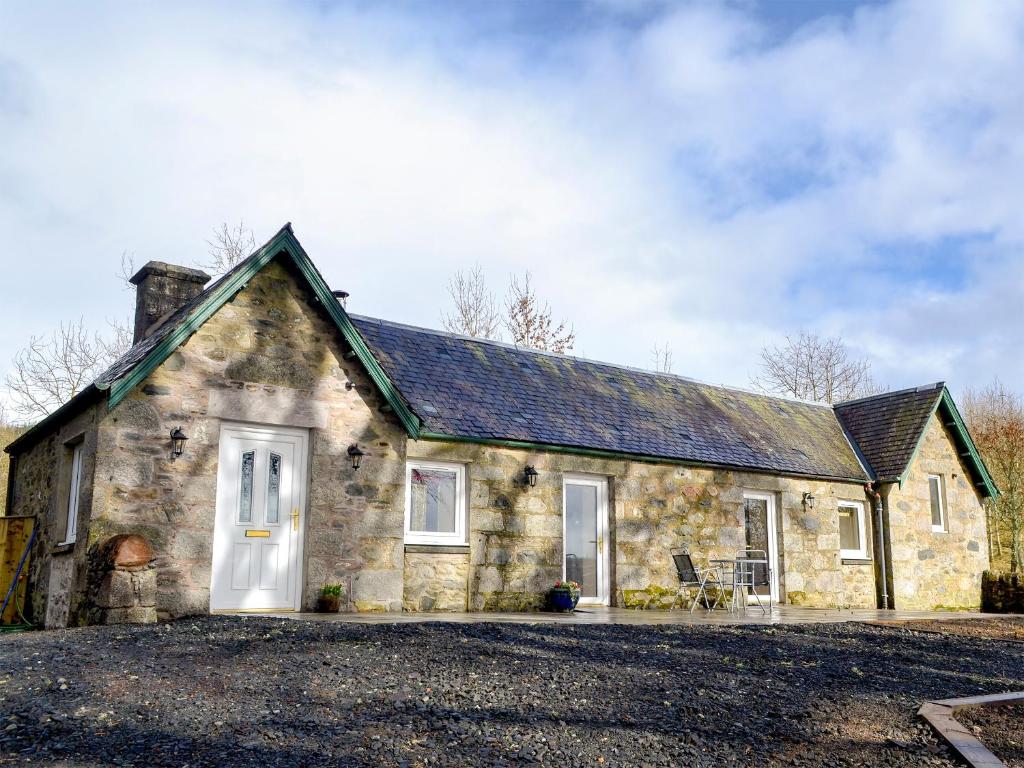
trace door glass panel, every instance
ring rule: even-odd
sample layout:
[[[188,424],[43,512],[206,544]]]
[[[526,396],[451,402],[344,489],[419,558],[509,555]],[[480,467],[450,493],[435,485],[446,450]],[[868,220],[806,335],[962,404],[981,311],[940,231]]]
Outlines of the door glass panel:
[[[241,477],[241,485],[239,499],[239,521],[244,523],[252,521],[253,484],[253,478],[255,458],[255,451],[249,451],[242,454],[240,473]]]
[[[271,452],[269,456],[269,470],[268,491],[266,515],[266,522],[269,524],[277,524],[279,520],[280,492],[281,455]]]
[[[565,571],[567,580],[575,581],[581,584],[581,597],[598,597],[598,507],[597,488],[591,485],[567,484],[565,488]]]
[[[411,493],[410,530],[420,532],[443,533],[456,533],[456,504],[457,472],[450,470],[441,470],[413,468],[411,472]]]
[[[756,555],[766,557],[770,551],[768,525],[768,501],[764,499],[747,498],[744,503],[745,511],[746,545],[748,550],[763,550]],[[755,589],[758,593],[767,595],[769,590],[767,566],[761,564],[753,565]]]

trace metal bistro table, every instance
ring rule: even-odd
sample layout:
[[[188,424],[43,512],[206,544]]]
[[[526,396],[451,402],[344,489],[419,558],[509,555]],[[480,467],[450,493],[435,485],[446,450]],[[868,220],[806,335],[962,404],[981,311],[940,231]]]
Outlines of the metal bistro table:
[[[771,585],[771,569],[767,554],[762,550],[748,550],[745,554],[733,558],[721,559],[711,559],[710,562],[719,566],[723,583],[725,583],[726,569],[730,569],[732,592],[728,610],[747,609],[748,595],[752,595],[763,612],[769,613],[772,607]],[[757,592],[757,587],[768,587],[767,608],[762,601],[763,596]]]

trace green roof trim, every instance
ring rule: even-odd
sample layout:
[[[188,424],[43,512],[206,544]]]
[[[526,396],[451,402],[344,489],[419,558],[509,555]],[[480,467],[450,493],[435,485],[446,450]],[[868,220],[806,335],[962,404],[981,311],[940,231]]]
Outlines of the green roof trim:
[[[601,459],[663,464],[701,468],[795,477],[836,482],[845,482],[862,486],[865,482],[864,478],[853,478],[774,470],[768,470],[761,468],[703,462],[669,457],[621,452],[564,445],[495,438],[486,438],[459,436],[427,431],[420,431],[419,439],[435,442],[446,442],[476,444],[517,449],[592,457]]]
[[[999,491],[984,462],[948,389],[944,388],[941,401],[951,420],[945,424],[962,443],[968,454],[968,458],[972,467],[977,474],[979,479],[976,483],[984,487],[987,496],[994,498],[999,497]]]
[[[943,425],[952,432],[955,440],[960,445],[955,445],[959,457],[965,459],[976,478],[974,487],[982,489],[985,496],[992,498],[998,497],[999,491],[986,466],[947,387],[943,385],[941,394],[932,408],[929,419],[942,409],[948,418],[942,421]],[[902,489],[907,472],[914,463],[923,444],[927,428],[922,430],[909,461],[898,479],[898,485]]]
[[[420,421],[407,405],[392,382],[380,366],[300,244],[288,224],[225,279],[213,287],[205,298],[185,319],[124,376],[100,388],[109,387],[108,409],[112,409],[145,379],[253,278],[262,269],[276,257],[285,254],[307,281],[316,298],[325,309],[411,437],[418,438],[420,429]]]

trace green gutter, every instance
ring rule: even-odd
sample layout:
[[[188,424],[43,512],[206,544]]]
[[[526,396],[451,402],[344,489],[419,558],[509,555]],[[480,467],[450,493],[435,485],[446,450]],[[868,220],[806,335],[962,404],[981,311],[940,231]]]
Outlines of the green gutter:
[[[411,437],[418,438],[420,423],[371,353],[369,349],[293,234],[290,225],[286,225],[269,241],[248,259],[238,271],[212,289],[206,299],[176,328],[125,376],[111,384],[108,408],[112,409],[146,378],[238,292],[264,267],[277,256],[286,254],[307,281],[315,296],[327,312]]]
[[[608,450],[583,448],[573,446],[494,438],[483,438],[456,436],[422,430],[418,438],[429,441],[474,444],[582,456],[612,460],[663,464],[720,470],[747,472],[758,474],[768,474],[834,482],[844,482],[862,485],[867,481],[867,477],[853,478],[786,472],[770,469],[721,464],[717,464],[659,456],[619,452]]]

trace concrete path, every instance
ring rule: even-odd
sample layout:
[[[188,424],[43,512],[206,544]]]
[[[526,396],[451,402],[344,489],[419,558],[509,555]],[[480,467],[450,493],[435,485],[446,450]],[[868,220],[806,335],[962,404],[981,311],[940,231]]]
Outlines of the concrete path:
[[[507,613],[490,612],[436,613],[349,613],[327,614],[291,612],[259,614],[289,619],[374,624],[440,622],[463,623],[497,622],[502,623],[622,624],[655,625],[766,625],[836,623],[852,621],[869,622],[932,619],[981,618],[983,614],[971,612],[891,611],[863,609],[816,609],[791,606],[777,606],[767,615],[753,605],[744,612],[713,611],[661,610],[637,610],[601,607],[584,607],[570,614],[541,612]]]

